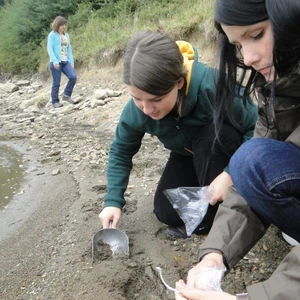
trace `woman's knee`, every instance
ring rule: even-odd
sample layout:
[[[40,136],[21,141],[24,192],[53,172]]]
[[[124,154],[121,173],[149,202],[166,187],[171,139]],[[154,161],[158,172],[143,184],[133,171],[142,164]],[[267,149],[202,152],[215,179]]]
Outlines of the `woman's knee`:
[[[154,208],[153,212],[156,216],[159,221],[167,225],[172,226],[178,226],[182,224],[182,221],[177,213],[172,206],[170,202],[165,195],[161,192],[157,192],[154,198]]]
[[[252,139],[248,141],[241,145],[239,149],[235,152],[230,161],[229,167],[231,176],[234,182],[238,181],[242,178],[247,178],[247,180],[251,180],[255,175],[255,179],[256,178],[262,175],[263,170],[263,166],[266,162],[269,146],[265,139],[259,138],[255,138],[257,139]]]
[[[74,74],[72,74],[72,77],[71,75],[69,79],[70,81],[75,83],[77,80],[77,76],[74,72]]]

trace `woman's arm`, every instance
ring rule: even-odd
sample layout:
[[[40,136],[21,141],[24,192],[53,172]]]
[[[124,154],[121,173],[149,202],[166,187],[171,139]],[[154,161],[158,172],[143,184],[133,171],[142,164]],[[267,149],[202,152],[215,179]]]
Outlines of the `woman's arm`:
[[[57,40],[54,32],[50,32],[47,39],[47,51],[49,55],[50,58],[50,62],[52,62],[54,66],[55,65],[59,64],[59,60],[61,60],[57,57],[56,57],[54,49],[56,46]]]

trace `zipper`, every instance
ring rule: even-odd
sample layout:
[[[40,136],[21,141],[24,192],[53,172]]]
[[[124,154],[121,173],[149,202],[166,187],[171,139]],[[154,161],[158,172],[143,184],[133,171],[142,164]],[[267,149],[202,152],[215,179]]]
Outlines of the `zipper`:
[[[190,141],[190,140],[186,135],[182,129],[181,131],[181,127],[177,124],[176,127],[176,129],[178,129],[185,142],[189,145],[192,145],[192,141]],[[189,148],[184,147],[185,150],[191,153],[193,153],[192,150],[188,149]],[[179,122],[178,118],[177,120],[176,118],[177,123],[180,123]]]
[[[264,99],[266,100],[262,100],[262,104],[265,106],[265,110],[267,121],[268,126],[271,125],[276,129],[279,140],[282,140],[280,130],[279,130],[276,118],[275,109],[274,98],[272,97],[267,97],[267,95]],[[271,119],[268,118],[270,117]]]

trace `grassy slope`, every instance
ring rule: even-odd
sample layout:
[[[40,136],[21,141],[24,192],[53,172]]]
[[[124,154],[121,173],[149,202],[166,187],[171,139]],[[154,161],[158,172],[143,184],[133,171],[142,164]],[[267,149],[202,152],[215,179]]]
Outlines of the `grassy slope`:
[[[130,36],[136,32],[149,29],[152,30],[162,29],[175,39],[193,40],[200,49],[199,53],[206,56],[205,52],[214,44],[214,31],[212,19],[213,13],[213,0],[190,0],[182,1],[174,0],[172,1],[162,1],[154,4],[149,1],[146,6],[140,8],[132,14],[124,9],[119,9],[117,18],[105,18],[98,13],[89,11],[88,21],[83,24],[77,25],[76,29],[71,26],[80,18],[79,14],[69,19],[69,33],[71,37],[73,52],[77,66],[87,67],[109,65],[114,64],[122,55],[123,51]],[[48,59],[45,44],[44,42],[41,51],[41,63],[39,71],[42,73],[45,72],[48,66]],[[80,14],[84,14],[83,10],[79,10]]]

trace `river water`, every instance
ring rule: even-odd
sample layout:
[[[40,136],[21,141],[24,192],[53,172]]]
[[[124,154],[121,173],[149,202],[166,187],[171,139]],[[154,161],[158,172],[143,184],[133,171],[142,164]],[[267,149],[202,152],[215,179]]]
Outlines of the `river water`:
[[[9,203],[9,201],[13,198],[14,194],[18,193],[22,182],[24,177],[23,158],[22,154],[9,145],[4,143],[0,143],[0,211]]]

